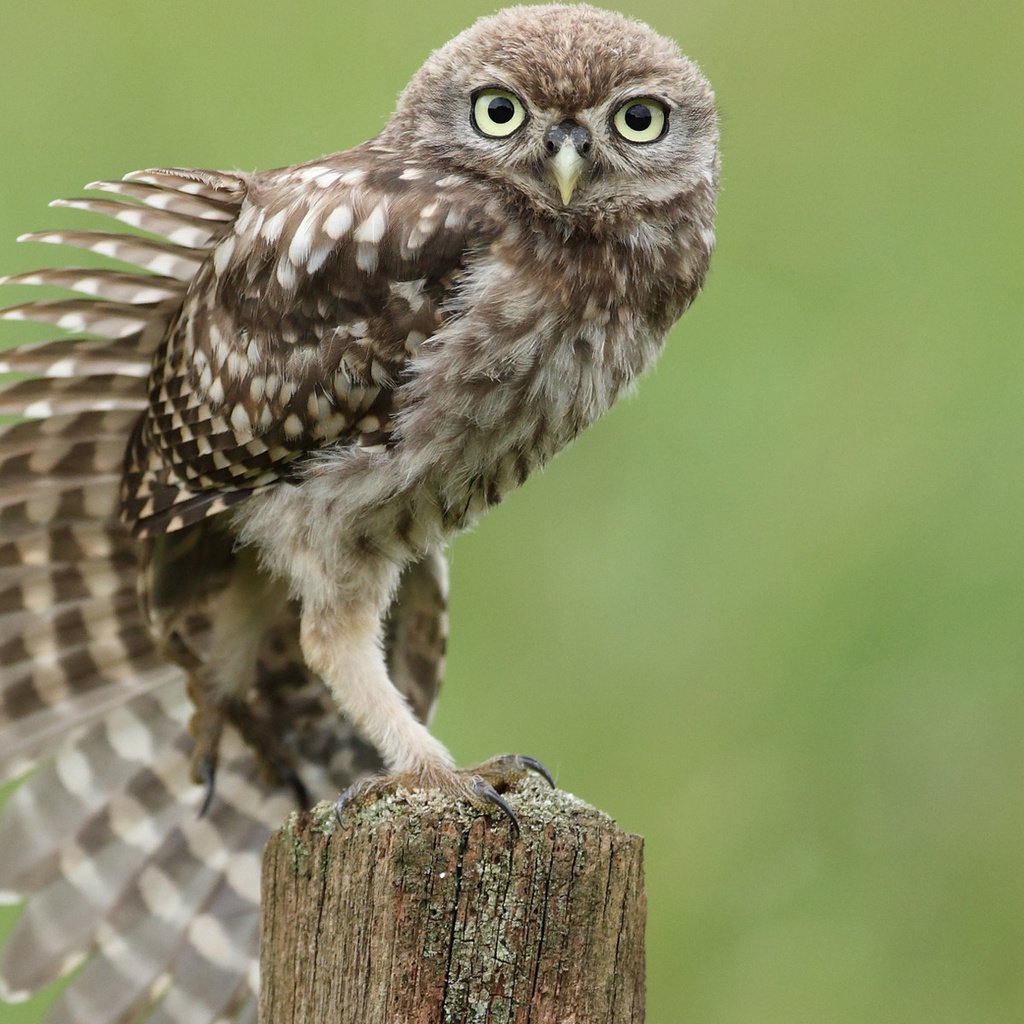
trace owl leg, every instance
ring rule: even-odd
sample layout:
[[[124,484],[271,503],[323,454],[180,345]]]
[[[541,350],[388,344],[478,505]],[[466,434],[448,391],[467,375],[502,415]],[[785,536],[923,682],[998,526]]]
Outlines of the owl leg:
[[[195,709],[188,726],[194,740],[191,762],[192,779],[206,790],[200,813],[206,813],[214,795],[220,748],[225,726],[232,725],[255,753],[266,780],[291,786],[301,807],[309,806],[308,794],[280,737],[281,731],[259,689],[257,668],[264,633],[281,613],[286,601],[286,589],[263,572],[253,552],[232,551],[232,538],[211,530],[195,529],[190,533],[163,539],[153,545],[148,562],[147,593],[151,621],[161,637],[165,653],[187,671],[187,691]]]
[[[309,667],[327,683],[341,712],[379,752],[388,771],[420,774],[425,778],[450,772],[454,766],[449,753],[416,716],[407,700],[391,682],[382,647],[380,607],[376,604],[350,602],[341,608],[324,611],[303,610],[300,635],[303,653]]]
[[[464,799],[479,807],[496,807],[515,824],[515,815],[500,793],[528,772],[537,771],[550,781],[550,774],[535,760],[508,754],[471,770],[457,771],[449,753],[416,716],[389,676],[381,644],[381,612],[379,603],[352,603],[330,613],[303,610],[301,633],[302,648],[308,665],[327,682],[342,713],[379,752],[389,774],[362,780],[339,797],[339,816],[343,807],[400,789],[437,789],[456,799]]]

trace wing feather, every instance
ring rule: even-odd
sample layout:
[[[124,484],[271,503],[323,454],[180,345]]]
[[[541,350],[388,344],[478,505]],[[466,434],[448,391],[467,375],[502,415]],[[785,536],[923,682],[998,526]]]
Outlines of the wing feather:
[[[0,284],[58,287],[118,303],[138,304],[151,304],[170,299],[180,302],[185,290],[185,284],[173,278],[151,274],[143,276],[133,273],[106,269],[70,268],[49,268],[0,277]]]
[[[182,314],[155,364],[148,409],[130,452],[123,498],[126,516],[142,537],[180,529],[282,479],[293,479],[306,457],[329,445],[384,450],[391,442],[403,384],[417,351],[445,320],[445,306],[474,226],[447,190],[427,174],[406,181],[393,173],[390,156],[366,147],[302,167],[252,176],[238,217],[193,281]]]
[[[142,380],[148,377],[152,360],[150,355],[140,350],[138,344],[131,339],[102,344],[90,339],[64,339],[26,344],[0,353],[0,372],[29,373],[51,378],[59,377],[119,376]]]
[[[227,222],[234,220],[237,215],[238,196],[240,189],[231,191],[230,198],[225,199],[221,190],[203,197],[182,192],[162,184],[146,183],[136,180],[124,179],[117,181],[98,181],[87,184],[86,188],[127,197],[156,209],[208,220]]]
[[[161,236],[171,243],[193,249],[207,249],[222,233],[217,221],[181,211],[160,210],[135,203],[128,203],[115,200],[89,199],[61,199],[50,202],[51,207],[72,209],[103,215],[149,233]]]
[[[136,266],[140,269],[186,282],[191,280],[203,262],[203,254],[199,251],[165,242],[139,237],[99,231],[44,231],[30,233],[20,236],[18,241],[28,241],[68,246],[88,251]]]

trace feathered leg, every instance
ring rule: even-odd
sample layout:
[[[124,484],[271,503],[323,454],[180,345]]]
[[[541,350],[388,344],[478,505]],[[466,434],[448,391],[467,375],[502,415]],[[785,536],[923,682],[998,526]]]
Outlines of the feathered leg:
[[[329,686],[340,710],[379,751],[389,774],[361,781],[341,794],[337,806],[340,819],[346,806],[401,787],[439,789],[455,799],[464,799],[481,808],[496,807],[518,828],[514,814],[500,793],[530,772],[540,773],[553,786],[551,776],[539,761],[519,755],[502,755],[470,770],[456,770],[450,754],[428,729],[395,684],[411,680],[443,652],[443,642],[431,629],[438,616],[416,614],[419,608],[428,609],[436,598],[431,579],[431,561],[427,558],[406,573],[404,598],[395,604],[407,614],[387,621],[388,632],[404,637],[403,662],[392,669],[393,681],[382,647],[382,615],[394,584],[395,571],[391,563],[364,561],[359,574],[359,595],[327,608],[306,606],[302,614],[301,641],[306,661]]]

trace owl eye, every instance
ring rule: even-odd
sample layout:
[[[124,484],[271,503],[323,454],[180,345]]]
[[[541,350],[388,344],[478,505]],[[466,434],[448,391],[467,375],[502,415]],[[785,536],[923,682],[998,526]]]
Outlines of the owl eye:
[[[621,105],[613,116],[613,125],[620,136],[629,142],[644,143],[655,141],[663,136],[667,128],[667,113],[664,105],[657,101],[648,99],[632,99]]]
[[[526,110],[521,100],[511,92],[494,88],[488,88],[475,93],[472,99],[472,119],[474,127],[484,136],[498,138],[508,137],[520,128],[526,122]]]

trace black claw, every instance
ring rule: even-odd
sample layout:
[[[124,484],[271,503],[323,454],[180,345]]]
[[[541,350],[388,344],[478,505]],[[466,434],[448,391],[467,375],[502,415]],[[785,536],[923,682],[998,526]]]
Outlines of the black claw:
[[[520,829],[517,817],[511,807],[497,791],[488,783],[480,779],[473,787],[474,794],[483,800],[496,806],[509,820],[514,838],[518,839],[520,835]]]
[[[205,795],[198,813],[197,817],[202,818],[206,815],[212,803],[215,793],[216,772],[217,764],[215,757],[206,756],[201,759],[200,770],[205,787]]]
[[[516,759],[519,766],[532,771],[544,778],[552,789],[556,788],[556,784],[552,775],[544,764],[538,760],[524,755],[517,755]]]

